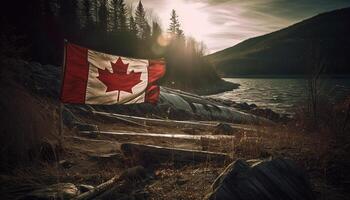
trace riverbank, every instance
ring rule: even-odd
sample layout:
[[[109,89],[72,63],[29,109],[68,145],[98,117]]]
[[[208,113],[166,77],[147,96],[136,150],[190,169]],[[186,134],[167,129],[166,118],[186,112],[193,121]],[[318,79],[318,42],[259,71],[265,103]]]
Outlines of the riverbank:
[[[240,84],[239,88],[233,91],[228,91],[220,94],[210,95],[210,97],[225,100],[234,101],[241,104],[245,103],[250,104],[254,104],[263,109],[270,109],[277,113],[293,115],[297,112],[299,108],[307,104],[309,100],[310,94],[309,83],[307,79],[287,78],[289,79],[273,78],[225,78],[224,80]],[[341,79],[329,78],[327,79],[318,79],[317,83],[318,97],[336,104],[346,99],[350,92],[350,79]]]
[[[316,130],[308,128],[309,119],[301,114],[296,118],[286,123],[274,122],[265,118],[260,118],[243,112],[246,105],[233,102],[202,98],[196,95],[162,88],[162,98],[159,107],[150,105],[102,106],[64,105],[63,114],[59,115],[61,106],[57,99],[59,88],[59,68],[54,66],[43,66],[37,63],[25,63],[19,71],[14,66],[1,75],[1,133],[2,149],[1,156],[0,193],[4,199],[29,199],[28,195],[42,194],[50,185],[59,183],[64,184],[70,183],[70,188],[77,192],[82,192],[95,187],[115,176],[123,175],[125,170],[140,169],[128,174],[126,178],[115,185],[109,198],[132,199],[194,199],[202,200],[211,190],[211,185],[228,164],[240,158],[246,160],[255,159],[264,160],[277,157],[290,158],[309,175],[315,196],[319,199],[345,199],[350,195],[347,190],[349,177],[348,173],[349,136],[346,134],[350,128],[347,124],[329,128],[323,121],[332,122],[326,118],[321,118],[324,126]],[[221,159],[219,163],[194,158],[183,162],[187,157],[168,156],[161,162],[144,155],[142,150],[127,154],[123,145],[133,143],[157,146],[161,153],[179,150],[196,155],[202,153],[212,152],[227,159]],[[346,102],[333,110],[327,110],[326,116],[330,116],[340,124],[346,119]],[[63,131],[60,133],[60,115],[63,119]],[[181,107],[188,110],[175,109]],[[249,108],[254,106],[247,104]]]
[[[307,172],[317,199],[346,199],[348,195],[344,174],[346,170],[347,155],[349,151],[346,146],[339,146],[335,135],[324,132],[320,133],[302,132],[298,129],[291,126],[278,125],[273,127],[255,126],[249,125],[254,131],[238,130],[231,134],[232,139],[219,138],[212,140],[193,140],[170,137],[150,137],[145,133],[153,133],[160,136],[166,134],[181,134],[197,136],[206,135],[214,135],[215,129],[175,127],[164,124],[149,126],[135,126],[124,121],[101,118],[97,116],[78,115],[80,119],[90,124],[95,124],[101,130],[106,130],[114,132],[139,133],[139,135],[93,134],[85,134],[76,129],[64,128],[61,143],[62,147],[57,150],[51,150],[46,147],[35,159],[14,168],[9,172],[0,174],[1,194],[4,198],[9,199],[24,197],[29,193],[38,189],[42,189],[52,184],[61,183],[71,183],[77,186],[82,185],[93,187],[121,174],[126,170],[141,164],[145,167],[145,176],[141,174],[131,175],[131,181],[121,183],[110,197],[130,199],[194,199],[202,200],[211,191],[211,185],[230,161],[225,164],[209,162],[199,163],[178,163],[170,157],[169,161],[154,165],[156,163],[145,163],[143,157],[129,157],[124,155],[120,148],[123,143],[134,143],[176,148],[226,153],[234,160],[239,158],[244,160],[255,159],[266,159],[270,157],[286,157],[291,159]],[[57,102],[38,99],[34,100],[38,106],[36,111],[40,115],[45,115],[47,121],[56,122],[55,115],[47,114],[58,110]],[[46,140],[55,149],[59,138],[45,135],[39,140]],[[44,131],[41,127],[41,123],[35,125],[34,121],[30,121],[37,131]],[[57,160],[52,152],[60,152]],[[32,141],[36,135],[27,136]],[[13,140],[10,145],[16,146]],[[20,144],[20,140],[15,143]]]

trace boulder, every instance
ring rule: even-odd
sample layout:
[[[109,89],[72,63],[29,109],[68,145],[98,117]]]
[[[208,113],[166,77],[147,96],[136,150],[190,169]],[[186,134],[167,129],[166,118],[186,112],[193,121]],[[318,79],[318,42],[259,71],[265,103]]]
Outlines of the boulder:
[[[254,199],[265,200],[313,200],[315,198],[308,180],[304,171],[297,167],[291,160],[280,158],[271,160],[248,162],[240,159],[230,164],[212,185],[212,192],[207,197],[208,200],[250,200]]]
[[[234,129],[228,124],[224,123],[220,123],[215,127],[214,134],[219,135],[232,135],[234,133]]]
[[[74,164],[73,162],[66,160],[61,160],[60,159],[59,164],[62,168],[67,169],[71,168]]]
[[[74,128],[80,131],[98,132],[99,132],[98,126],[93,124],[81,123],[75,123],[74,126]]]
[[[65,106],[64,106],[62,110],[62,122],[70,128],[73,128],[76,122],[77,123],[81,123],[79,119]]]
[[[135,182],[143,180],[147,178],[147,172],[145,168],[143,166],[139,165],[134,167],[126,169],[121,175],[121,178],[126,181],[135,183]]]
[[[40,160],[41,160],[48,163],[54,163],[58,161],[59,159],[60,151],[60,147],[56,144],[54,144],[49,142],[43,141],[45,142],[41,142],[41,143],[39,146],[39,150]]]
[[[70,128],[84,129],[84,131],[95,129],[79,119],[81,115],[91,114],[92,110],[103,112],[116,113],[128,115],[143,116],[159,116],[162,118],[167,118],[179,120],[212,120],[239,123],[259,124],[263,122],[270,124],[268,120],[238,111],[238,109],[226,105],[236,105],[234,101],[214,100],[182,91],[169,88],[161,87],[160,92],[160,102],[156,105],[146,103],[134,105],[93,105],[89,106],[83,105],[65,105],[66,108],[63,111],[63,118],[64,124]],[[29,63],[24,62],[16,73],[18,82],[38,95],[57,99],[59,95],[62,68],[58,66],[44,65],[34,62]],[[247,111],[251,109],[248,104],[244,103],[239,106],[243,110]]]

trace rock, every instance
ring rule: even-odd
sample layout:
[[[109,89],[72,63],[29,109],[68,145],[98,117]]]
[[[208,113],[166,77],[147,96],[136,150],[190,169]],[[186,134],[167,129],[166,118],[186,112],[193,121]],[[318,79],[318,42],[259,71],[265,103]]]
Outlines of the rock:
[[[247,200],[255,199],[268,200],[278,200],[282,199],[287,200],[313,200],[315,198],[308,180],[304,171],[298,168],[291,160],[281,158],[265,161],[256,161],[251,164],[240,159],[230,164],[212,185],[212,191],[206,198],[210,200]]]
[[[78,129],[80,131],[88,131],[95,132],[99,132],[98,126],[93,124],[88,124],[77,122],[79,123],[75,123],[74,126],[74,128]]]
[[[237,104],[238,107],[243,110],[250,110],[251,108],[248,103],[244,102],[244,103]]]
[[[76,134],[79,136],[87,138],[98,138],[99,134],[99,132],[97,131],[80,131]]]
[[[132,183],[135,182],[146,179],[147,177],[147,173],[146,169],[142,166],[138,165],[140,166],[137,166],[127,169],[122,173],[121,177],[122,179]]]
[[[65,105],[62,110],[62,120],[65,125],[66,125],[70,128],[74,128],[74,126],[76,123],[80,123],[80,121]]]
[[[48,142],[42,142],[40,145],[40,151],[39,149],[40,154],[40,158],[43,162],[44,161],[48,163],[52,163],[55,162],[59,160],[59,148],[56,144],[52,144]]]
[[[122,165],[124,160],[123,156],[119,153],[109,153],[105,154],[91,155],[90,154],[90,158],[97,161],[102,162],[116,162],[120,164],[121,165]]]
[[[224,123],[220,123],[215,127],[214,134],[217,135],[222,135],[220,134],[227,135],[232,135],[234,133],[234,129],[228,124]]]
[[[71,162],[66,160],[63,160],[59,161],[60,166],[61,166],[66,169],[68,169],[72,167],[74,163]]]
[[[95,188],[94,186],[83,184],[78,184],[77,187],[79,189],[80,193],[83,193],[91,190]]]
[[[144,190],[138,189],[140,190],[133,191],[131,195],[133,197],[130,199],[141,200],[145,200],[149,199],[149,192],[148,192]]]
[[[245,103],[241,105],[229,100],[223,100],[211,99],[174,89],[161,87],[159,104],[155,105],[146,103],[135,105],[93,105],[89,106],[83,105],[66,105],[63,114],[63,120],[66,125],[71,128],[75,127],[79,130],[89,131],[93,130],[97,131],[95,125],[86,125],[78,118],[82,115],[91,114],[91,110],[104,112],[124,114],[128,115],[145,116],[156,115],[165,118],[180,120],[195,120],[193,119],[222,121],[240,123],[257,123],[254,116],[247,117],[236,109],[230,106],[240,107],[244,110],[249,110],[249,105]],[[16,72],[15,80],[38,95],[56,99],[59,97],[61,82],[62,68],[60,66],[44,65],[34,62],[21,62],[20,66],[11,68]]]
[[[186,110],[179,109],[170,107],[168,110],[168,117],[169,119],[173,119],[190,120],[193,116],[194,115],[190,112]]]
[[[55,199],[66,200],[70,199],[79,195],[79,190],[74,184],[70,183],[58,183],[60,184],[56,184],[48,186],[48,187],[36,190],[26,195],[22,200],[50,200]]]
[[[266,108],[267,109],[253,108],[250,112],[258,116],[263,117],[267,119],[269,119],[273,121],[278,122],[280,121],[281,117],[278,113],[275,112],[270,109]]]
[[[253,104],[248,105],[250,106],[250,109],[257,108],[257,105],[253,103]]]
[[[178,185],[182,185],[186,184],[189,180],[184,178],[177,178],[176,181],[177,186]]]
[[[161,88],[160,99],[161,97],[162,101],[166,102],[180,110],[183,110],[188,112],[192,112],[192,109],[188,102],[183,99],[180,95],[174,94],[167,92],[163,92],[164,90],[165,89]]]

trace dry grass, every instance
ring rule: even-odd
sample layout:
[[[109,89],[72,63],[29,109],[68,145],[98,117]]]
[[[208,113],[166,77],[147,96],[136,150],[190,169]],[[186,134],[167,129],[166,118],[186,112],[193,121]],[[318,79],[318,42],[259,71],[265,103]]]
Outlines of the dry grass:
[[[6,84],[1,91],[0,108],[2,113],[1,118],[1,169],[7,169],[7,173],[0,174],[1,194],[3,198],[8,199],[46,185],[62,182],[82,183],[96,185],[122,172],[124,168],[129,166],[114,162],[101,163],[90,159],[89,154],[116,152],[116,145],[108,143],[79,142],[67,139],[64,144],[64,151],[60,158],[68,160],[75,164],[70,168],[63,168],[55,163],[51,164],[42,161],[42,157],[38,148],[43,141],[50,143],[57,143],[57,107],[54,102],[42,98],[37,99],[20,87]],[[348,134],[350,126],[345,123],[346,111],[348,102],[325,108],[318,121],[323,125],[311,131],[308,113],[298,113],[297,118],[294,123],[286,126],[279,125],[274,127],[258,127],[255,132],[238,132],[236,138],[231,140],[223,139],[210,140],[210,142],[197,141],[193,142],[178,140],[131,138],[120,139],[119,142],[129,141],[173,147],[182,147],[200,149],[205,145],[205,150],[230,153],[235,158],[252,159],[281,156],[291,158],[299,165],[307,170],[319,199],[346,199],[347,195],[346,190],[349,185],[348,164],[349,153]],[[203,199],[218,174],[223,170],[224,166],[215,166],[205,163],[201,165],[189,165],[178,168],[173,165],[161,166],[155,170],[156,179],[147,184],[145,188],[150,194],[150,199]],[[132,131],[169,132],[181,133],[181,130],[173,130],[163,127],[152,127],[148,130],[117,124],[98,124],[106,130],[116,129]],[[15,169],[8,170],[10,166],[21,166]],[[203,134],[210,134],[211,129],[200,133]]]
[[[2,87],[0,91],[1,96],[0,103],[1,114],[0,119],[1,124],[0,129],[1,134],[0,135],[1,152],[0,157],[1,163],[0,170],[8,170],[17,165],[25,165],[26,163],[48,157],[49,155],[44,154],[48,152],[44,148],[51,145],[55,146],[57,143],[56,123],[57,119],[55,108],[52,103],[50,103],[42,99],[39,100],[35,98],[22,88],[14,83],[8,82],[2,83]],[[46,143],[46,147],[41,146]]]

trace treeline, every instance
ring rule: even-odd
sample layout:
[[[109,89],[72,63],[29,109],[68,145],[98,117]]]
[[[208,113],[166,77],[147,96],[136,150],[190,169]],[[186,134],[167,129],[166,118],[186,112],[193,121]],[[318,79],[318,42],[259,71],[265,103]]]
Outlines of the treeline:
[[[169,28],[163,31],[157,18],[145,9],[141,1],[134,7],[126,4],[125,0],[29,0],[17,5],[17,2],[10,2],[8,6],[2,8],[1,22],[5,30],[2,36],[1,47],[11,44],[16,44],[24,56],[39,62],[58,65],[62,64],[63,42],[64,38],[74,43],[107,53],[139,58],[165,58],[167,65],[167,72],[162,84],[179,88],[186,89],[201,87],[214,82],[220,80],[210,64],[202,57],[206,49],[204,44],[198,42],[193,38],[185,37],[175,10],[169,13]],[[10,56],[15,53],[9,52]]]

